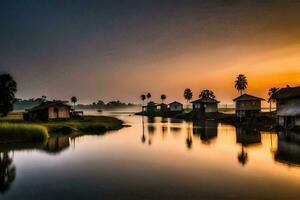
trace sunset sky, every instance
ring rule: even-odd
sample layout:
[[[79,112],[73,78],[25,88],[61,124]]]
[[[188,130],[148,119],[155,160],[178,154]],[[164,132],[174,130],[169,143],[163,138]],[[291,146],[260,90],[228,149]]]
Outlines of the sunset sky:
[[[85,103],[102,99],[106,101],[116,99],[129,102],[139,102],[139,95],[150,91],[156,101],[162,93],[167,94],[167,101],[179,100],[183,102],[183,90],[190,86],[196,98],[200,91],[207,88],[213,90],[221,103],[232,103],[232,99],[238,94],[233,85],[236,76],[241,72],[247,76],[249,84],[246,92],[266,98],[269,87],[300,86],[300,1],[285,0],[255,1],[224,0],[220,1],[206,0],[191,1],[187,0],[127,1],[114,1],[42,0],[9,0],[0,2],[0,73],[7,72],[12,74],[18,83],[17,97],[25,98],[46,96],[50,99],[68,99],[75,94],[81,102]]]

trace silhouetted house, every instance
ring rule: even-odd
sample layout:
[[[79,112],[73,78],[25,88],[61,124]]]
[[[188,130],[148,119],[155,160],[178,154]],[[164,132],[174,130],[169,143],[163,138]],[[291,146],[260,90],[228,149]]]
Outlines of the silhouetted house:
[[[149,101],[147,105],[142,107],[143,111],[150,112],[156,112],[157,110],[157,104],[152,101]]]
[[[168,110],[168,105],[163,103],[159,104],[158,105],[158,109],[162,112],[167,112]]]
[[[300,127],[300,87],[286,87],[288,88],[283,88],[276,92],[271,98],[276,100],[276,102],[278,121],[279,125],[284,127],[291,128],[296,127],[294,126]]]
[[[37,106],[27,110],[27,112],[23,113],[24,120],[39,120],[44,121],[62,119],[69,119],[70,117],[71,106],[70,106],[66,104],[62,101],[46,101]]]
[[[261,101],[265,100],[264,99],[259,97],[256,97],[248,94],[244,94],[232,100],[235,101],[236,107],[236,115],[239,117],[251,117],[261,112]]]
[[[179,102],[175,101],[169,104],[169,111],[172,112],[182,112],[183,110],[183,104]]]
[[[205,98],[201,98],[191,102],[193,105],[193,111],[195,111],[203,113],[211,113],[218,112],[218,103],[221,103],[215,99],[209,98],[211,97],[207,97]]]

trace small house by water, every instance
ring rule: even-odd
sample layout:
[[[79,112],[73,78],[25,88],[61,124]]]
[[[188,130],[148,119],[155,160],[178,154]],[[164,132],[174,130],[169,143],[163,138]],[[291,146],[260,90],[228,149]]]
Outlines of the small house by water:
[[[287,128],[300,127],[300,86],[298,87],[291,87],[283,88],[276,92],[271,98],[276,100],[276,102],[278,121],[279,125]]]
[[[71,106],[68,105],[62,101],[46,101],[37,106],[27,110],[27,112],[23,113],[24,120],[39,120],[44,121],[60,119],[69,119],[70,117]]]
[[[193,111],[195,111],[203,113],[211,113],[218,112],[218,103],[221,103],[215,99],[208,97],[203,97],[201,98],[191,102],[193,105]]]
[[[168,110],[168,105],[164,103],[160,103],[162,104],[158,104],[158,109],[162,112],[167,112]]]
[[[183,110],[183,104],[179,102],[175,101],[173,103],[172,101],[169,105],[169,111],[172,112],[182,112]]]
[[[258,97],[247,94],[244,94],[232,100],[235,101],[236,107],[236,115],[239,117],[252,117],[256,115],[261,112],[261,101],[263,101],[265,99]]]
[[[145,112],[143,111],[150,112],[157,112],[157,104],[152,101],[151,101],[147,103],[147,105],[142,107],[142,111]]]

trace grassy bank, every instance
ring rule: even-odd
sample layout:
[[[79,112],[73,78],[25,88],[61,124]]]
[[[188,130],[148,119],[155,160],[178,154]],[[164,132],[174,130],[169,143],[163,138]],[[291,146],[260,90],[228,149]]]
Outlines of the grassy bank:
[[[113,117],[101,116],[85,116],[81,119],[61,121],[38,122],[24,121],[22,117],[21,113],[12,113],[4,118],[0,118],[0,123],[5,122],[17,124],[38,125],[46,128],[46,129],[50,135],[54,135],[61,134],[68,135],[72,134],[72,135],[95,134],[101,134],[107,131],[117,130],[123,127],[123,121]]]
[[[0,143],[21,143],[19,142],[26,143],[37,142],[41,142],[47,139],[48,137],[48,130],[44,127],[40,125],[26,124],[19,124],[13,123],[1,122],[0,125]]]

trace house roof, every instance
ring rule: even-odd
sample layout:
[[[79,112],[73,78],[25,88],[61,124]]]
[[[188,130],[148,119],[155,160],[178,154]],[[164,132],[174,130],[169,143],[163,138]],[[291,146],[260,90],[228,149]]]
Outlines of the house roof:
[[[234,101],[246,101],[257,100],[264,101],[265,99],[251,95],[245,93],[245,94],[240,95],[240,96],[235,98],[235,99],[232,100]]]
[[[221,102],[217,100],[209,97],[203,98],[204,97],[201,98],[193,101],[190,103],[219,103]]]
[[[169,103],[169,105],[176,104],[178,104],[183,105],[183,104],[177,101],[172,101],[174,102]]]
[[[56,106],[63,106],[68,107],[70,108],[71,106],[66,104],[65,102],[61,101],[46,101],[37,106],[27,110],[30,111],[42,110],[49,107]]]
[[[276,93],[271,96],[272,99],[284,99],[291,98],[300,97],[300,86],[296,87],[292,87],[282,88],[276,92]]]

